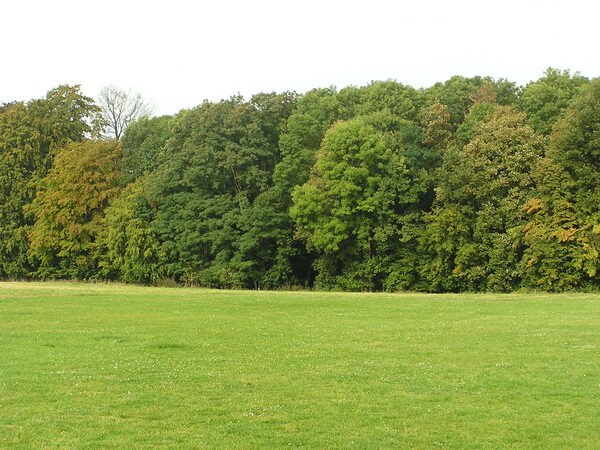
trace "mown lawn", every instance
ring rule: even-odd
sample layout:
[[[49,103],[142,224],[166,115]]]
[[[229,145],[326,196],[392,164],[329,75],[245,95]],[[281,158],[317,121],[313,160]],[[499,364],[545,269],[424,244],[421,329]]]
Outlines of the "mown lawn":
[[[269,448],[274,447],[341,447],[360,448],[427,447],[479,448],[483,447],[600,448],[600,295],[576,294],[445,295],[235,291],[49,283],[0,283],[0,447],[44,448],[173,447]]]

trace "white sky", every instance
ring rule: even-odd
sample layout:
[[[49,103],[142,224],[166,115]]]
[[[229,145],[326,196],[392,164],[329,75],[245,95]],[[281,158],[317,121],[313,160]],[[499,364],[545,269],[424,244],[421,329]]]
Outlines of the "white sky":
[[[600,3],[596,0],[432,0],[413,1],[371,0],[360,1],[346,0],[213,0],[209,1],[53,0],[8,0],[0,2],[0,102],[44,97],[46,91],[60,84],[81,84],[85,94],[95,97],[102,86],[112,84],[138,91],[153,103],[157,114],[170,114],[198,104],[204,99],[217,100],[239,92],[246,96],[260,92],[291,90],[303,92],[314,87],[360,85],[376,80],[391,78],[416,87],[428,86],[456,74],[504,77],[521,84],[540,77],[547,66],[578,71],[589,77],[600,76],[600,24]]]

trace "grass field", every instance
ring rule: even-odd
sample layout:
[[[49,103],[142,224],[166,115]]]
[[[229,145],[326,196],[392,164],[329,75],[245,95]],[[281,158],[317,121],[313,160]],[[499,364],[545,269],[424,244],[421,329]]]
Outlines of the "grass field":
[[[271,448],[276,447],[343,447],[356,448],[427,447],[479,448],[483,447],[600,448],[600,295],[576,294],[445,295],[235,291],[49,283],[0,283],[0,447],[44,448],[173,447]]]

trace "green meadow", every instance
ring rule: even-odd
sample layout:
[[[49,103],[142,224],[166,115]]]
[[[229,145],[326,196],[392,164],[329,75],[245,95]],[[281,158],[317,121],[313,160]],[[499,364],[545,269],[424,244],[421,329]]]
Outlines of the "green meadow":
[[[0,283],[0,447],[47,448],[171,447],[176,448],[409,448],[500,448],[600,448],[600,294],[411,294],[244,291],[140,287],[104,284],[47,283]]]

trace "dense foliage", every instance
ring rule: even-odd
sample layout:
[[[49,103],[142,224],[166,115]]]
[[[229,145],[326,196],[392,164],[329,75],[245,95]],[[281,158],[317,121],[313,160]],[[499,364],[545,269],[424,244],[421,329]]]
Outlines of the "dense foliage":
[[[37,268],[29,259],[27,234],[29,226],[33,225],[33,218],[24,211],[31,202],[52,165],[54,158],[62,147],[72,142],[80,142],[97,132],[95,126],[99,119],[99,109],[90,98],[82,95],[78,86],[68,86],[64,85],[49,91],[44,99],[34,100],[26,104],[22,102],[13,103],[0,109],[0,278],[20,278],[28,275]]]
[[[297,286],[350,290],[509,291],[522,288],[550,290],[599,289],[600,258],[600,80],[549,68],[541,78],[522,87],[503,79],[457,76],[426,89],[416,89],[391,80],[359,87],[316,89],[306,93],[258,94],[247,100],[238,96],[215,103],[207,102],[173,116],[144,117],[130,124],[119,141],[101,139],[98,107],[76,87],[59,86],[43,99],[0,105],[0,278],[44,278],[103,279],[139,283],[181,283],[230,288],[277,288]]]

